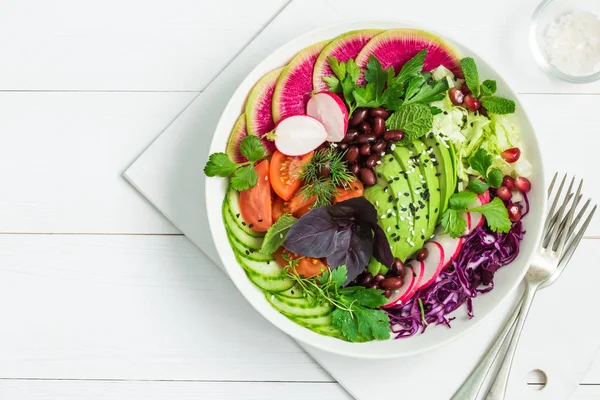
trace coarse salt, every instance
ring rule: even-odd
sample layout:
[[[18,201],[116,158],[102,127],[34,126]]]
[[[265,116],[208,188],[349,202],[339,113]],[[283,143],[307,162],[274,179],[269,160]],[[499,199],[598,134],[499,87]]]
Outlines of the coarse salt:
[[[563,73],[575,76],[583,76],[590,75],[600,70],[600,20],[597,15],[590,12],[577,11],[560,16],[558,20],[549,25],[545,35],[545,48],[550,63]]]

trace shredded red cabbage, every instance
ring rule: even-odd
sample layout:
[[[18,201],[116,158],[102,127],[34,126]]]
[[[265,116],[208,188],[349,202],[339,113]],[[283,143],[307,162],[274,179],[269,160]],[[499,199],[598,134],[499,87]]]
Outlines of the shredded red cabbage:
[[[457,258],[452,260],[452,264],[440,274],[435,283],[422,291],[416,293],[408,302],[401,306],[387,310],[390,317],[392,332],[396,334],[396,338],[403,338],[415,335],[420,330],[422,334],[430,324],[443,325],[450,327],[450,323],[453,319],[446,316],[466,303],[468,318],[474,318],[472,303],[472,299],[481,293],[486,293],[492,290],[494,286],[493,278],[496,271],[501,267],[510,263],[517,257],[524,232],[521,221],[515,222],[508,233],[492,233],[487,226],[477,228],[465,237],[465,242]],[[527,208],[526,214],[529,210],[529,205],[525,196]]]

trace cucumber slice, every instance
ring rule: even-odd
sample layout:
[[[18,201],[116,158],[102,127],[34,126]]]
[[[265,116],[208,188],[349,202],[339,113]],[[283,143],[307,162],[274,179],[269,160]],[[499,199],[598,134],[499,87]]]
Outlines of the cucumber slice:
[[[254,237],[261,238],[265,236],[265,233],[257,232],[250,228],[249,229],[248,223],[244,221],[241,214],[241,210],[239,204],[239,193],[230,187],[225,198],[223,212],[226,212],[226,206],[228,206],[230,214],[233,220],[240,229],[247,234]]]
[[[318,328],[322,328],[326,327],[331,326],[332,321],[331,320],[331,314],[327,314],[327,315],[319,317],[310,318],[306,318],[296,317],[291,319],[301,325],[310,329]]]
[[[288,290],[294,286],[295,282],[291,279],[287,278],[275,279],[266,279],[258,275],[252,273],[246,270],[247,275],[252,282],[259,288],[270,293],[265,293],[265,295],[269,296],[273,293],[283,292]]]
[[[321,327],[312,329],[313,331],[322,335],[329,336],[345,340],[343,337],[341,330],[330,325],[330,326]]]
[[[251,272],[264,278],[265,279],[279,279],[283,277],[282,273],[283,269],[273,258],[271,260],[263,261],[259,261],[248,258],[243,255],[239,255],[239,261],[242,265],[245,270]]]
[[[224,206],[223,214],[226,227],[227,227],[232,234],[234,236],[242,243],[248,247],[249,249],[258,250],[262,247],[263,239],[252,236],[243,231],[235,222],[233,217],[229,211],[229,207],[226,203]]]
[[[300,299],[294,299],[288,298],[275,294],[265,293],[267,300],[278,310],[283,314],[290,317],[319,317],[327,315],[332,311],[333,307],[329,304],[318,304],[314,305],[310,304],[308,300],[304,298]]]
[[[226,226],[226,229],[229,241],[235,253],[239,255],[253,260],[260,261],[268,261],[274,258],[270,255],[265,254],[255,249],[251,248],[240,242]]]
[[[300,286],[296,285],[295,286],[283,292],[279,293],[279,295],[284,297],[291,298],[303,298],[304,296],[304,292],[303,290]]]

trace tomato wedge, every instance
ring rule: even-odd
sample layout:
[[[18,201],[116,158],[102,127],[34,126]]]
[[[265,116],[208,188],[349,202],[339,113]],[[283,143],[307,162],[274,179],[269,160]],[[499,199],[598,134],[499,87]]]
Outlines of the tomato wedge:
[[[277,196],[276,195],[272,202],[272,218],[273,224],[284,214],[287,212],[286,209],[286,202],[281,198]]]
[[[301,256],[295,253],[293,253],[282,247],[280,247],[274,254],[274,256],[279,265],[285,268],[289,265],[289,260],[299,260],[293,268],[293,269],[300,277],[310,277],[322,274],[325,269],[327,269],[327,265],[323,263],[320,259]]]
[[[257,164],[254,168],[258,175],[258,180],[255,186],[247,190],[240,192],[240,208],[243,219],[247,222],[250,228],[258,232],[266,232],[272,224],[271,193],[271,187],[269,181],[269,160],[264,160]]]
[[[347,184],[342,187],[338,188],[338,191],[333,201],[334,204],[338,202],[344,201],[352,198],[364,196],[364,187],[360,180],[356,179],[355,180]]]
[[[287,156],[276,150],[271,159],[270,166],[270,178],[273,189],[277,195],[286,201],[290,200],[301,185],[301,181],[298,176],[301,170],[301,166],[307,162],[312,158],[313,152],[308,153],[301,157],[293,157]]]
[[[307,199],[300,189],[294,196],[286,205],[286,209],[288,213],[292,214],[294,217],[298,218],[309,212],[314,204],[316,200],[316,196],[312,196]]]

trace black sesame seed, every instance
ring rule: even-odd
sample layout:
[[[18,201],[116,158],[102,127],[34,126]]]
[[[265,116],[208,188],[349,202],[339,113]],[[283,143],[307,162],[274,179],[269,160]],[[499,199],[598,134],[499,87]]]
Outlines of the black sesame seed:
[[[457,181],[458,183],[462,183],[464,181],[460,178],[458,178]]]
[[[246,255],[249,255],[251,253],[247,250],[245,250]]]
[[[249,228],[253,228],[254,224],[252,223],[251,222],[248,226]]]
[[[402,208],[401,209],[402,212],[406,212],[407,210],[408,209],[404,207]]]
[[[242,225],[245,226],[246,226],[246,224],[243,220],[242,222]]]
[[[387,185],[384,187],[384,191],[387,191],[389,187]]]
[[[421,239],[424,240],[425,239],[424,235],[421,235]]]
[[[236,213],[236,218],[239,218],[240,216],[239,212],[237,215]]]
[[[394,177],[394,181],[398,181],[399,179],[399,177]]]
[[[442,112],[445,114],[443,115],[448,115],[448,112],[446,111]]]
[[[417,215],[415,218],[416,220],[420,219],[420,216]]]
[[[263,219],[258,219],[258,222],[263,222]]]
[[[393,181],[391,178],[388,182],[388,184],[392,184],[393,182]]]
[[[434,212],[436,213],[440,210],[438,208],[435,208]]]
[[[473,121],[472,123],[471,121],[470,126],[473,127],[474,125]]]
[[[425,217],[427,218],[425,219],[430,219],[430,217],[428,213]]]
[[[393,209],[396,211],[398,211],[398,207],[395,205],[394,204]]]
[[[252,253],[255,251],[252,249],[249,250],[251,254]]]
[[[388,198],[388,202],[391,203],[393,201],[393,197],[390,195]]]
[[[354,186],[354,190],[358,190],[358,187],[356,186]]]
[[[395,225],[395,228],[398,229],[399,229],[399,225]]]
[[[405,196],[407,197],[411,195],[407,192],[405,192],[404,195]]]
[[[439,172],[434,175],[437,177],[441,176],[441,172],[440,174]]]
[[[376,174],[378,178],[381,178],[383,176],[379,173]]]
[[[394,231],[391,235],[393,237],[395,237],[397,235]]]

